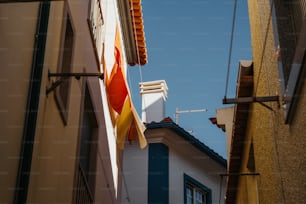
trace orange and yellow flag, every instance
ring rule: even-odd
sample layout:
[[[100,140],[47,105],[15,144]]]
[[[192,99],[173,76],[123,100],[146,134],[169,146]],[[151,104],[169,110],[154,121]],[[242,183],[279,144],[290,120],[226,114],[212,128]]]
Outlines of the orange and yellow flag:
[[[115,48],[114,52],[115,56],[115,62],[112,69],[110,76],[108,76],[104,68],[105,75],[105,79],[106,91],[108,100],[110,107],[110,112],[114,120],[115,128],[116,128],[117,144],[120,149],[123,149],[126,139],[131,140],[136,140],[137,137],[141,148],[146,147],[147,143],[144,135],[145,127],[141,121],[131,101],[130,92],[127,84],[126,79],[122,65],[122,61],[120,39],[118,28],[116,30],[115,44]],[[113,109],[116,113],[114,115]]]
[[[123,105],[128,93],[127,87],[124,75],[123,74],[121,62],[121,58],[119,49],[115,46],[115,61],[110,77],[107,81],[106,89],[108,97],[108,100],[112,108],[119,114],[121,113]]]

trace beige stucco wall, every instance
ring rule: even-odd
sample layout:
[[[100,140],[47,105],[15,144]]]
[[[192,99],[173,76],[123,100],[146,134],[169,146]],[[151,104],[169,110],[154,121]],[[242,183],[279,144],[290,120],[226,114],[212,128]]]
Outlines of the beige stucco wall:
[[[293,120],[289,125],[284,124],[284,116],[281,104],[274,102],[267,102],[266,105],[269,105],[274,110],[270,110],[257,103],[251,105],[246,138],[247,143],[245,148],[241,171],[243,172],[247,161],[249,144],[250,140],[253,138],[256,170],[260,175],[257,180],[258,198],[259,203],[305,203],[306,199],[305,190],[305,184],[306,176],[303,169],[306,169],[304,143],[305,145],[306,109],[305,84],[304,84],[297,103],[297,109],[294,114]],[[248,1],[249,9],[251,32],[253,57],[254,65],[254,92],[256,96],[273,96],[281,93],[278,77],[278,72],[273,32],[270,16],[270,0],[259,0],[257,1]],[[246,185],[254,188],[251,195],[244,193],[245,178],[242,178],[239,184],[240,190],[237,197],[237,203],[245,203],[245,199],[249,199],[256,196],[256,188],[252,185]]]
[[[80,79],[82,80],[71,79],[71,89],[69,95],[70,100],[67,126],[64,126],[53,92],[46,96],[46,90],[55,79],[48,80],[48,71],[56,73],[59,65],[60,47],[62,39],[65,11],[70,14],[75,36],[72,64],[73,64],[72,72],[80,72],[97,73],[101,71],[101,55],[96,57],[88,23],[88,11],[89,1],[81,1],[70,0],[66,1],[51,1],[51,5],[45,54],[36,130],[27,200],[28,203],[72,203],[76,167],[78,167],[80,120],[85,83],[87,83],[99,126],[98,131],[98,147],[96,164],[97,172],[96,176],[95,203],[120,203],[121,184],[120,159],[120,154],[117,150],[113,127],[109,116],[107,103],[106,95],[104,91],[104,82],[96,78]],[[1,40],[0,59],[1,66],[0,73],[0,92],[4,100],[0,100],[0,129],[1,133],[0,148],[0,159],[1,163],[0,170],[0,203],[12,203],[13,201],[23,129],[30,72],[31,68],[39,2],[34,3],[11,3],[0,4],[0,25],[1,29],[0,36]],[[112,15],[105,19],[105,25],[111,25],[112,29],[107,32],[108,36],[111,40],[107,41],[108,46],[113,48],[108,53],[113,53],[115,29],[114,25],[118,20],[118,14],[114,2],[116,1],[111,1]],[[104,1],[103,11],[105,11],[109,2]]]
[[[245,169],[248,157],[249,148],[251,139],[253,139],[254,147],[254,152],[256,171],[261,174],[258,178],[258,199],[260,203],[279,203],[279,195],[277,187],[277,182],[276,175],[279,170],[277,167],[273,138],[272,139],[274,120],[273,122],[272,112],[259,104],[253,103],[250,107],[250,110],[248,128],[246,138],[247,144],[244,153],[243,170],[247,170]],[[274,82],[278,79],[276,73],[277,69],[276,65],[275,48],[272,37],[272,25],[269,21],[270,9],[269,2],[259,1],[249,1],[249,9],[251,32],[254,69],[254,93],[258,96],[265,96],[274,95],[279,92],[278,90],[279,86]],[[267,105],[272,106],[278,111],[280,111],[276,103],[267,103]],[[240,184],[247,179],[247,178],[240,179]],[[238,198],[243,198],[244,196],[238,194]],[[244,203],[241,199],[239,203]]]
[[[72,203],[73,199],[73,188],[75,184],[75,175],[78,168],[78,161],[82,98],[86,81],[88,86],[99,126],[98,133],[97,169],[97,182],[96,180],[95,202],[106,203],[117,203],[116,199],[112,168],[111,168],[108,143],[106,134],[99,79],[95,78],[82,78],[78,80],[71,78],[71,89],[69,95],[69,102],[68,121],[66,126],[64,126],[53,92],[47,96],[45,95],[46,87],[51,87],[51,80],[49,81],[47,75],[48,71],[56,73],[59,65],[59,50],[62,38],[63,24],[65,22],[64,13],[69,12],[75,36],[72,63],[72,72],[82,72],[95,73],[99,72],[100,65],[97,63],[87,21],[88,13],[88,1],[71,1],[65,2],[61,1],[51,3],[47,42],[46,47],[44,71],[42,79],[41,94],[37,126],[32,165],[32,171],[36,173],[31,175],[28,199],[28,202],[35,203]]]
[[[41,203],[72,202],[72,192],[76,154],[76,147],[78,135],[78,129],[80,109],[80,93],[77,99],[74,94],[78,93],[76,87],[76,82],[72,80],[69,110],[68,117],[68,125],[65,127],[60,116],[60,114],[55,102],[53,91],[46,97],[46,87],[50,87],[51,81],[49,83],[47,75],[49,69],[52,72],[57,72],[60,45],[62,36],[62,31],[64,11],[64,2],[52,2],[51,4],[47,38],[42,79],[41,91],[34,146],[29,187],[27,202]],[[77,86],[81,86],[81,81],[79,81]]]
[[[7,4],[0,4],[0,62],[1,66],[0,71],[0,91],[1,95],[0,106],[0,163],[0,203],[13,203],[14,193],[18,166],[19,164],[21,141],[22,141],[23,129],[28,92],[29,81],[33,54],[34,39],[36,28],[37,15],[38,7],[38,3],[31,3],[23,4],[23,7],[16,6],[16,3],[11,3]]]

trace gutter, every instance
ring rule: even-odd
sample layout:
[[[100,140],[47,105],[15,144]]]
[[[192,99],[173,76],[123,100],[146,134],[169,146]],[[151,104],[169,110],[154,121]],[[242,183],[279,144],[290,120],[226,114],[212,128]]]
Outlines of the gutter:
[[[33,148],[35,137],[37,117],[39,102],[44,60],[47,35],[48,25],[50,6],[50,0],[45,0],[40,3],[38,17],[35,39],[33,58],[27,101],[26,111],[24,125],[23,136],[21,146],[19,165],[17,176],[15,192],[14,201],[15,204],[19,204],[26,203],[27,201],[28,188],[30,177]]]

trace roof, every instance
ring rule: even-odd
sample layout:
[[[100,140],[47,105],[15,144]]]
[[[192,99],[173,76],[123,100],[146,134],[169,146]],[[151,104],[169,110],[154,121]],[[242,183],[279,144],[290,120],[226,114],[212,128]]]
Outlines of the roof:
[[[141,0],[117,0],[118,4],[119,14],[121,18],[121,22],[123,35],[127,57],[128,64],[132,66],[138,64],[143,65],[148,62],[144,28],[142,9]]]
[[[228,171],[229,175],[227,183],[226,201],[224,202],[227,204],[234,204],[236,200],[237,188],[238,186],[239,176],[237,176],[240,171],[241,167],[242,156],[244,148],[244,143],[247,127],[248,116],[249,108],[249,103],[238,103],[235,107],[233,129],[231,147],[229,159],[229,164]],[[250,61],[241,61],[239,67],[238,81],[236,91],[236,97],[247,97],[252,96],[253,88],[253,63]]]
[[[223,132],[225,132],[225,125],[221,124],[223,125],[220,124],[219,125],[216,117],[212,117],[208,119],[210,120],[212,124],[216,125],[218,128],[222,129]]]
[[[147,124],[146,125],[147,130],[153,129],[166,128],[171,130],[175,132],[179,136],[180,136],[202,152],[221,165],[226,168],[227,164],[227,161],[221,156],[213,150],[186,131],[175,123],[169,118],[166,118],[166,119],[160,122],[154,122]]]
[[[145,38],[144,26],[142,12],[141,0],[129,0],[131,7],[130,14],[131,12],[133,27],[135,41],[140,59],[140,64],[143,65],[147,63],[147,52]]]

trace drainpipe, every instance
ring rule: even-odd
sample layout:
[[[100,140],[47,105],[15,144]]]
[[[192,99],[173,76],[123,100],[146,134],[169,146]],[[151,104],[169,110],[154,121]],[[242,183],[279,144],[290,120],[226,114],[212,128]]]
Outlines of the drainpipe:
[[[16,183],[16,187],[14,199],[14,204],[22,204],[27,202],[28,187],[30,178],[32,156],[36,127],[37,116],[39,103],[40,92],[43,69],[44,62],[45,48],[47,35],[48,25],[50,6],[50,0],[45,0],[40,3],[37,24],[32,64],[30,80],[28,93],[26,110],[24,126],[23,135],[20,154],[19,166]]]

